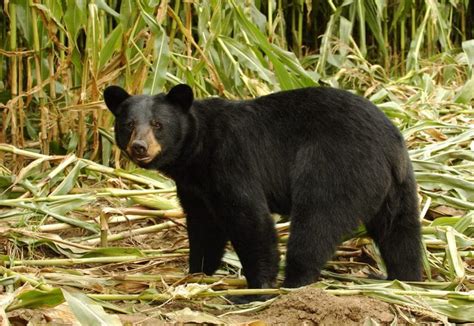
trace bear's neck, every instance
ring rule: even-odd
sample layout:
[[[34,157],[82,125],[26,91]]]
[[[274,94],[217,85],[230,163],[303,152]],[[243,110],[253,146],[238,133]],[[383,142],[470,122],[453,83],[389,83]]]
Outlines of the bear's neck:
[[[182,134],[182,139],[178,148],[177,155],[168,163],[160,167],[159,170],[165,173],[177,182],[182,179],[186,179],[204,162],[209,162],[207,158],[209,155],[209,146],[206,146],[205,138],[208,138],[209,128],[209,118],[208,114],[204,114],[203,110],[208,111],[196,103],[190,110],[189,117],[183,126],[186,131]],[[198,169],[202,171],[202,166]]]

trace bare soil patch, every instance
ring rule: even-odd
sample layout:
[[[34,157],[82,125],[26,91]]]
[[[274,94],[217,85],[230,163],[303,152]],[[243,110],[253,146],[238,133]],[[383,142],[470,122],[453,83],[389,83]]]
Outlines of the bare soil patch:
[[[340,297],[329,294],[320,289],[308,287],[288,294],[280,297],[265,310],[253,316],[253,319],[263,321],[271,325],[360,325],[370,318],[382,324],[389,324],[395,317],[389,304],[375,299],[361,296],[342,296]]]

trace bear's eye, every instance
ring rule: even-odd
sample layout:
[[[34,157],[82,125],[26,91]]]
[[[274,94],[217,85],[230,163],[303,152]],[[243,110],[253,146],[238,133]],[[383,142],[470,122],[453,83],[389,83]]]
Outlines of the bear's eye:
[[[132,121],[128,121],[126,124],[126,125],[129,129],[133,129],[134,127],[135,123],[132,119]]]
[[[158,130],[162,128],[162,126],[160,122],[156,120],[151,120],[151,122],[150,123],[153,128],[158,129]]]

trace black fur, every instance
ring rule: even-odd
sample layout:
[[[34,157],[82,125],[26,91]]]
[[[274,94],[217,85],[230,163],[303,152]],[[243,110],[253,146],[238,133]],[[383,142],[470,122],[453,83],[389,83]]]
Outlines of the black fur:
[[[163,150],[150,164],[141,164],[144,168],[161,170],[175,180],[180,201],[187,215],[190,250],[190,273],[203,272],[210,275],[219,267],[226,242],[230,240],[240,258],[249,288],[274,287],[278,269],[277,235],[270,212],[291,215],[290,236],[287,249],[285,287],[299,287],[315,281],[324,265],[333,254],[337,244],[362,221],[379,247],[385,261],[390,279],[421,280],[421,261],[420,230],[415,179],[402,135],[383,113],[369,101],[345,91],[329,88],[308,88],[276,93],[251,100],[233,101],[217,98],[193,100],[189,87],[180,85],[173,89],[166,95],[126,97],[117,111],[115,128],[117,144],[123,149],[130,140],[131,133],[125,123],[133,119],[137,125],[148,125],[151,119],[158,119],[163,127],[154,133]],[[108,97],[119,91],[106,89],[105,100],[109,103]]]
[[[119,111],[118,110],[120,106],[120,104],[124,102],[126,99],[130,97],[130,96],[126,91],[121,88],[117,86],[111,86],[104,90],[104,99],[108,108],[114,115],[118,115]]]

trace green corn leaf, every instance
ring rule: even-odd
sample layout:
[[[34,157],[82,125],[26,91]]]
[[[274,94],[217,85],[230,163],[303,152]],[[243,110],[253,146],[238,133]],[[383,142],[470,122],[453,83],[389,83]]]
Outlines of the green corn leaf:
[[[464,270],[463,263],[458,253],[455,236],[453,232],[453,228],[447,227],[446,233],[447,249],[446,247],[447,258],[450,262],[449,266],[452,268],[452,272],[454,275],[450,278],[460,280],[464,278],[465,274]]]
[[[54,307],[64,302],[63,294],[60,289],[56,288],[55,289],[48,291],[34,290],[30,290],[22,293],[17,296],[16,299],[17,302],[12,304],[9,308],[9,310],[13,308],[17,309],[20,308],[27,308],[34,309],[32,308],[50,307]]]
[[[230,1],[236,13],[236,17],[238,21],[242,27],[256,43],[260,46],[274,66],[275,71],[277,79],[282,89],[290,89],[297,88],[297,84],[292,77],[288,72],[286,68],[279,59],[277,55],[273,51],[274,49],[259,29],[245,16],[240,7],[232,0]]]
[[[72,198],[68,198],[56,200],[52,202],[46,204],[42,206],[43,209],[55,214],[60,215],[64,215],[70,212],[78,209],[89,203],[93,202],[96,198],[92,195],[88,194],[77,194]]]
[[[99,54],[99,68],[104,67],[106,63],[107,63],[115,52],[121,50],[123,31],[122,25],[118,25],[113,31],[109,33],[101,50]]]
[[[132,256],[143,257],[146,255],[143,252],[136,248],[125,248],[115,247],[113,248],[99,248],[88,252],[81,256],[81,258],[102,257],[128,256]]]
[[[474,182],[470,182],[460,177],[451,176],[446,174],[432,173],[423,173],[417,172],[416,175],[417,180],[420,185],[425,186],[430,189],[440,189],[449,190],[454,188],[464,195],[464,199],[470,200],[474,201]]]
[[[471,73],[471,79],[474,78],[474,76],[472,73],[474,66],[474,40],[469,40],[462,43],[462,47],[465,54],[466,54],[469,65],[468,68]]]
[[[257,73],[259,77],[266,81],[266,82],[273,83],[275,78],[272,72],[264,66],[262,64],[254,53],[252,49],[250,49],[241,43],[234,39],[226,37],[219,37],[218,42],[224,46],[227,47],[230,53],[238,58],[238,63],[242,66],[251,70]]]
[[[81,0],[66,0],[66,11],[64,15],[64,23],[69,35],[70,35],[69,40],[77,46],[77,38],[81,29],[85,29],[87,25],[87,5],[85,1]]]
[[[53,196],[67,194],[74,186],[78,177],[79,177],[81,170],[87,165],[85,162],[81,161],[77,161],[74,167],[63,180],[50,194],[50,196]]]
[[[426,26],[431,13],[429,6],[425,13],[423,20],[421,24],[417,29],[416,36],[411,42],[410,49],[407,58],[407,71],[414,70],[418,69],[419,65],[420,51],[422,46],[425,33]]]
[[[474,95],[474,78],[471,78],[461,89],[456,96],[455,101],[455,103],[463,104],[467,104],[473,99]]]
[[[154,94],[162,89],[166,81],[166,73],[167,73],[170,56],[168,42],[169,44],[169,39],[165,31],[161,27],[154,31],[153,35],[155,39],[154,44],[154,62],[150,80],[148,84],[149,90],[147,90],[147,93]]]
[[[135,196],[129,197],[133,200],[132,201],[141,205],[152,208],[162,210],[176,209],[179,207],[176,201],[171,200],[160,196],[148,195],[143,195],[141,196]]]
[[[114,315],[110,315],[105,312],[101,305],[91,299],[83,293],[66,291],[65,289],[62,289],[62,293],[66,301],[77,319],[82,325],[99,326],[117,326],[122,324],[118,316]]]
[[[105,0],[96,0],[95,2],[98,8],[103,10],[109,14],[115,17],[115,18],[119,18],[121,16],[107,4]]]

